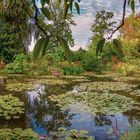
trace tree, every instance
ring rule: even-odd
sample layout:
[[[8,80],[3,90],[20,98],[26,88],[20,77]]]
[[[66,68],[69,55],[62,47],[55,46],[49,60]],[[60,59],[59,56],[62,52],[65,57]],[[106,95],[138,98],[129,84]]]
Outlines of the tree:
[[[106,11],[102,10],[103,11],[97,11],[97,13],[95,19],[91,28],[91,30],[93,34],[91,38],[92,42],[97,42],[97,40],[99,41],[101,39],[108,36],[109,34],[110,36],[110,32],[111,34],[114,28],[114,24],[115,26],[116,22],[112,21],[113,15],[114,17],[113,12]]]
[[[44,50],[46,50],[48,46],[50,38],[54,35],[52,34],[51,34],[44,30],[39,23],[38,14],[39,16],[39,9],[36,4],[36,0],[33,0],[33,4],[32,2],[31,1],[31,5],[32,3],[34,8],[34,15],[32,16],[29,11],[31,11],[27,8],[22,8],[22,10],[27,11],[28,14],[28,16],[29,16],[34,19],[34,22],[38,29],[43,33],[44,33],[45,37],[46,38],[40,38],[42,39],[38,41],[35,47],[37,51],[33,51],[36,52],[38,52],[37,57],[33,57],[36,59],[39,57],[44,55]],[[76,8],[78,13],[80,13],[80,9],[78,3],[80,0],[63,0],[58,0],[59,4],[62,5],[63,5],[64,9],[64,16],[63,14],[64,19],[66,18],[69,11],[69,9],[72,13],[73,5],[74,4]],[[112,38],[112,35],[124,25],[124,21],[126,10],[127,1],[129,6],[130,5],[133,12],[134,12],[135,8],[135,0],[124,0],[123,9],[123,15],[121,24],[115,29],[112,32],[108,38],[108,39]],[[51,19],[50,15],[51,13],[50,9],[51,5],[51,1],[54,1],[52,0],[41,0],[42,6],[41,10],[43,14],[46,18],[50,20]],[[0,0],[0,2],[3,2],[4,7],[9,9],[7,11],[13,6],[15,2],[18,2],[14,0]],[[62,46],[66,46],[67,49],[69,49],[67,42],[64,38],[59,38],[59,42]],[[47,8],[45,7],[47,4]],[[14,19],[15,21],[17,20],[15,19]],[[22,2],[24,3],[23,0]],[[36,54],[35,52],[34,54]]]
[[[26,47],[24,47],[27,41],[27,38],[29,34],[28,18],[27,14],[26,13],[23,9],[27,8],[29,4],[28,1],[29,0],[25,0],[23,1],[19,0],[15,2],[17,3],[13,3],[10,1],[8,2],[11,2],[11,6],[8,9],[4,7],[6,3],[0,3],[0,59],[5,62],[10,62],[12,61],[14,56],[22,52],[24,52],[25,48]]]
[[[59,40],[60,36],[66,40],[67,40],[67,42],[72,48],[74,45],[74,40],[72,35],[72,31],[71,30],[70,25],[73,25],[74,23],[74,21],[72,19],[72,15],[70,14],[67,15],[66,19],[63,18],[64,13],[64,9],[63,6],[58,3],[59,2],[54,1],[52,2],[51,3],[50,12],[51,20],[50,24],[46,24],[45,26],[46,28],[45,30],[49,32],[52,36],[53,35],[50,39],[49,46],[51,47],[48,47],[52,50],[57,47],[59,46]],[[43,33],[42,38],[43,36],[45,37]]]
[[[23,43],[20,42],[22,41],[21,38],[19,38],[19,32],[15,32],[15,27],[14,29],[12,25],[11,27],[8,23],[4,23],[0,22],[0,61],[3,61],[7,63],[12,62],[14,56],[22,52],[23,52]]]

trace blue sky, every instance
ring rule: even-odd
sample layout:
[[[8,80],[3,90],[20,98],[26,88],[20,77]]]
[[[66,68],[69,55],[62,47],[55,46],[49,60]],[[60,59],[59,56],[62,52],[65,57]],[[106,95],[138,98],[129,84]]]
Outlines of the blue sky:
[[[122,12],[123,0],[81,0],[80,5],[81,10],[81,14],[79,15],[75,14],[73,18],[77,26],[72,26],[73,35],[75,39],[75,47],[73,47],[73,50],[76,50],[81,47],[84,48],[85,48],[89,41],[90,36],[91,38],[91,33],[90,28],[94,19],[95,15],[96,15],[96,11],[104,10],[113,11],[114,13],[114,20],[120,22],[122,16]],[[127,15],[130,15],[131,12],[130,8],[127,8]],[[32,50],[34,45],[34,41],[32,41],[32,43],[30,47],[30,50]],[[137,11],[140,11],[140,5],[138,6],[137,7]],[[40,0],[38,0],[38,4],[40,4]],[[137,0],[138,3],[139,0]]]
[[[73,19],[77,25],[78,26],[72,27],[73,33],[75,40],[75,48],[73,49],[76,49],[80,47],[85,48],[85,47],[89,41],[91,34],[90,28],[95,16],[96,12],[97,11],[104,10],[113,11],[114,13],[114,20],[120,22],[122,14],[122,12],[123,0],[81,0],[80,6],[81,8],[81,15],[78,15],[76,14]],[[131,12],[130,8],[127,8],[127,14],[128,16]]]

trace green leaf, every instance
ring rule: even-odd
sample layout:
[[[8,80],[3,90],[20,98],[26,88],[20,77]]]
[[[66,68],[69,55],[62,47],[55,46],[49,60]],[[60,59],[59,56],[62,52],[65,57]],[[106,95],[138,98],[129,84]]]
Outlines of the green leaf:
[[[58,39],[60,40],[60,45],[63,49],[66,57],[68,59],[66,60],[71,60],[73,55],[72,51],[70,50],[69,45],[68,45],[66,40],[63,38]]]
[[[47,38],[43,38],[39,39],[35,45],[33,52],[33,60],[34,62],[39,58],[43,57],[45,54],[46,50],[48,46],[49,41],[49,37]]]
[[[78,3],[76,2],[75,1],[75,6],[78,14],[80,14],[80,8]]]
[[[128,0],[128,5],[130,5],[131,1],[132,0]]]
[[[50,21],[51,19],[51,14],[49,10],[50,9],[48,9],[44,7],[40,9],[42,10],[42,12],[46,18],[47,17]]]
[[[96,49],[96,53],[98,56],[99,52],[101,54],[102,53],[102,49],[104,45],[105,41],[104,37],[103,39],[100,40],[97,45]]]
[[[135,11],[135,1],[133,0],[131,2],[131,8],[134,13]]]
[[[120,58],[124,57],[123,56],[122,46],[120,41],[118,39],[114,39],[113,42],[114,48],[115,48],[117,53]]]
[[[66,19],[70,5],[71,4],[66,4],[65,9],[64,15],[64,19]]]
[[[70,3],[70,9],[72,13],[73,4],[73,1],[75,0],[71,0]]]
[[[50,0],[42,0],[45,2],[49,5],[50,4]]]

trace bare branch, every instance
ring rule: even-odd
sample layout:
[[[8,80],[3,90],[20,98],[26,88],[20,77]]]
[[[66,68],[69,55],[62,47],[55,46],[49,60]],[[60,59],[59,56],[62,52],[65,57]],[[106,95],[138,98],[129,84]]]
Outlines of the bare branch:
[[[123,8],[123,12],[122,21],[120,25],[114,30],[113,31],[109,37],[107,38],[110,39],[111,39],[114,33],[120,29],[124,24],[125,22],[126,8],[127,0],[124,0]]]

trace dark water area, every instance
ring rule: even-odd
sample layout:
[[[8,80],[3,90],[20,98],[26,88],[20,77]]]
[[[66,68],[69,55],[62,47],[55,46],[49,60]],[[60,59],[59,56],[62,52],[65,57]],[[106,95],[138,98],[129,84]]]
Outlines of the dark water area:
[[[53,95],[57,95],[67,93],[65,92],[74,90],[75,85],[77,85],[82,82],[79,81],[77,82],[71,82],[70,84],[66,85],[55,85],[37,84],[34,88],[34,90],[28,91],[16,92],[18,91],[10,91],[6,90],[4,85],[0,85],[0,95],[11,94],[20,98],[25,104],[25,114],[22,115],[20,119],[7,121],[3,120],[0,120],[0,128],[14,128],[18,127],[23,128],[31,128],[40,135],[43,136],[49,135],[50,132],[55,131],[60,127],[64,127],[68,129],[72,129],[87,130],[90,136],[94,136],[96,140],[119,140],[119,136],[116,132],[117,129],[120,134],[121,134],[125,133],[130,127],[135,125],[136,124],[140,121],[140,110],[136,109],[130,110],[126,112],[117,114],[118,115],[103,115],[99,114],[97,115],[93,115],[89,113],[85,113],[81,114],[77,113],[73,113],[68,110],[63,111],[57,106],[55,102],[51,101],[48,97],[48,96]],[[114,81],[113,79],[109,78],[101,78],[103,77],[97,78],[93,77],[91,78],[87,78],[91,81],[89,82],[99,81],[103,81],[105,82],[110,81]],[[124,93],[118,92],[118,94],[125,96],[130,96],[130,98],[132,98],[136,101],[140,103],[140,97],[133,96],[127,95]],[[137,89],[140,89],[140,83],[136,80],[137,86],[138,84]],[[115,130],[111,133],[110,134],[110,129]],[[23,80],[21,79],[17,79],[21,81]]]

